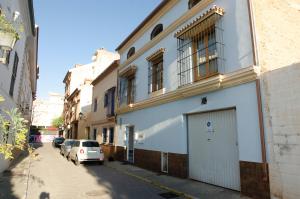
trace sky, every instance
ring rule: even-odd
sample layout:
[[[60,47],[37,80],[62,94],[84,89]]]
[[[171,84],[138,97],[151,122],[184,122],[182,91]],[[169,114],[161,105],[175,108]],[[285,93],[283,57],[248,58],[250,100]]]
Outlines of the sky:
[[[35,23],[40,27],[39,41],[38,62],[40,69],[37,92],[37,98],[47,98],[49,92],[56,92],[64,94],[64,85],[62,81],[68,70],[76,64],[85,64],[90,63],[93,53],[99,48],[104,48],[110,51],[115,51],[116,47],[132,32],[153,9],[162,1],[160,0],[34,0]]]

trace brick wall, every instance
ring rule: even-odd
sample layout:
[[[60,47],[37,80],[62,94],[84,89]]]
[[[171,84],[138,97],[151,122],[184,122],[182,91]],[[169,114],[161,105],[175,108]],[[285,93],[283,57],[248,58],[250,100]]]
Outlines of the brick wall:
[[[172,153],[168,153],[168,172],[170,175],[182,178],[187,178],[188,176],[188,171],[187,164],[188,158],[187,154],[180,154]]]
[[[160,172],[161,170],[161,152],[157,151],[147,150],[139,149],[135,149],[134,152],[134,163],[135,165],[140,167],[146,169],[156,172]]]
[[[270,199],[269,181],[268,174],[266,177],[264,174],[263,164],[261,163],[249,162],[244,161],[240,161],[240,169],[241,189],[241,193],[254,199]],[[267,164],[266,167],[267,169]]]

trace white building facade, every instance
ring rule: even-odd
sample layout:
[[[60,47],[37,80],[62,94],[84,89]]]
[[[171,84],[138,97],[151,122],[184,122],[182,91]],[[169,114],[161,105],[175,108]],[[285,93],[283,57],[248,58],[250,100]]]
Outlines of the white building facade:
[[[117,122],[119,145],[124,146],[127,161],[144,168],[184,178],[190,178],[212,184],[239,191],[246,195],[259,198],[270,198],[266,154],[264,147],[264,136],[262,128],[260,100],[258,81],[260,68],[256,66],[254,61],[253,34],[251,18],[248,1],[202,0],[203,1],[173,0],[163,2],[121,43],[117,49],[121,56],[119,71]]]
[[[1,54],[0,71],[0,95],[4,97],[5,101],[0,104],[0,111],[7,110],[14,108],[18,108],[22,113],[23,117],[31,123],[31,119],[32,103],[35,98],[37,85],[38,73],[37,59],[38,45],[38,35],[39,33],[38,28],[35,24],[33,6],[32,0],[18,0],[14,1],[6,0],[0,0],[0,12],[5,15],[6,19],[11,22],[18,32],[19,38],[11,50],[5,52],[4,48],[0,47]],[[0,172],[7,168],[9,164],[9,161],[4,161],[2,155],[0,155]],[[20,31],[20,26],[23,31]]]

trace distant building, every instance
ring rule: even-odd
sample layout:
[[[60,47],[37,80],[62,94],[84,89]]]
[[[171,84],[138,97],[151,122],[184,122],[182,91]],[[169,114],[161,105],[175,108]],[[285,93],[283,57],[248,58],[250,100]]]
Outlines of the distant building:
[[[16,29],[19,35],[19,38],[14,45],[9,47],[3,44],[0,44],[0,95],[4,97],[5,101],[0,104],[0,114],[3,114],[3,111],[14,108],[18,108],[24,118],[29,121],[29,126],[31,122],[32,103],[36,96],[36,92],[38,75],[37,57],[38,47],[38,42],[39,30],[35,23],[33,7],[33,0],[26,0],[0,1],[0,2],[0,13],[4,14],[6,19],[14,25],[14,27],[18,27],[22,26],[23,31]],[[2,155],[0,155],[0,172],[7,168],[9,165],[9,161],[5,161]],[[3,39],[3,31],[0,27],[1,39]]]
[[[37,99],[33,102],[32,123],[33,126],[45,127],[45,128],[53,126],[52,125],[52,123],[53,119],[57,118],[63,114],[64,99],[64,95],[56,93],[49,93],[49,98],[44,100],[45,99]]]
[[[88,138],[90,132],[87,132],[86,129],[90,124],[90,117],[92,101],[92,91],[93,87],[90,83],[111,64],[115,60],[119,59],[118,53],[110,52],[102,48],[97,50],[92,58],[92,63],[87,64],[83,65],[76,64],[73,68],[68,71],[63,81],[65,84],[65,98],[64,109],[65,135],[63,136],[70,138]]]

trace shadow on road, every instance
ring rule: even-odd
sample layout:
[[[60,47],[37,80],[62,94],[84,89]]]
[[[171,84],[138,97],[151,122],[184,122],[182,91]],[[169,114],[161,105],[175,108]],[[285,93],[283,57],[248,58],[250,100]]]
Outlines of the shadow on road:
[[[23,197],[25,193],[26,187],[26,182],[28,178],[28,173],[23,171],[27,169],[28,169],[29,165],[29,154],[28,150],[25,149],[24,151],[15,151],[15,158],[12,160],[10,165],[8,169],[3,172],[2,175],[0,172],[0,198],[3,199],[20,199],[20,194]],[[37,181],[38,183],[42,183],[44,182],[40,179],[34,176],[30,176],[31,180]],[[35,149],[43,146],[43,144],[41,143],[35,143],[32,145]],[[21,184],[24,187],[20,187]]]

